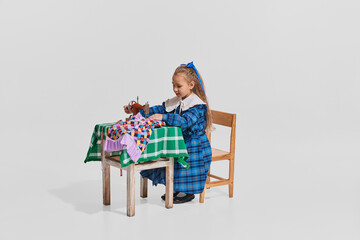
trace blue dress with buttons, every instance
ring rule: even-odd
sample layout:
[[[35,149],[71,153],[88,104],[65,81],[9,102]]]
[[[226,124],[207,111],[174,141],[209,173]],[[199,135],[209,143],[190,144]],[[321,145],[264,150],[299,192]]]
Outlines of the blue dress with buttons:
[[[161,105],[154,106],[149,109],[149,116],[156,114],[163,114],[163,120],[169,126],[181,127],[184,139],[187,149],[189,157],[187,161],[191,168],[186,169],[176,162],[174,164],[174,191],[192,194],[201,193],[204,188],[208,172],[211,162],[212,154],[211,147],[205,132],[206,126],[206,116],[207,108],[206,104],[199,104],[180,112],[180,106],[170,112],[166,112],[165,102]],[[161,184],[165,185],[166,177],[165,168],[160,168],[156,169],[144,170],[139,173],[143,176],[153,181],[153,185]],[[144,116],[144,111],[139,112]]]

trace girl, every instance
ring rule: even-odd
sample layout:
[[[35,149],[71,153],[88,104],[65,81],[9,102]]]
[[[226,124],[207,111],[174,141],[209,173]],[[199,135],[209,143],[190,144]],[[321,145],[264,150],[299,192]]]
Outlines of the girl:
[[[174,169],[174,196],[173,200],[174,204],[187,202],[194,199],[194,195],[203,191],[211,161],[212,154],[210,144],[205,132],[210,130],[212,126],[210,111],[202,79],[192,62],[182,65],[176,68],[172,78],[173,90],[176,95],[176,97],[167,100],[161,105],[151,107],[149,113],[151,119],[156,120],[162,120],[166,122],[167,126],[172,126],[181,127],[184,139],[189,156],[188,162],[191,167],[188,169],[183,168],[179,163],[175,162]],[[160,168],[141,171],[141,175],[153,181],[153,185],[160,183],[165,185],[165,168]],[[128,107],[124,106],[125,113],[130,113]],[[141,109],[140,113],[145,116],[144,112]],[[165,194],[161,198],[165,200]]]

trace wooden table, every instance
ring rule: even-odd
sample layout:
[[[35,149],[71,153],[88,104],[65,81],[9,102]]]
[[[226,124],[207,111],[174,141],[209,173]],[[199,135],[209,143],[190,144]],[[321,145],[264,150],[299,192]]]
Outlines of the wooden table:
[[[135,171],[139,171],[144,170],[157,168],[166,167],[166,183],[165,206],[167,208],[173,208],[173,183],[174,161],[174,157],[168,157],[166,158],[160,158],[156,160],[150,162],[146,162],[135,164],[131,164],[124,168],[127,172],[127,216],[131,217],[135,215]],[[102,155],[102,169],[103,191],[103,205],[110,205],[110,166],[121,168],[119,156],[110,156],[106,151]],[[147,197],[147,179],[140,176],[140,195],[143,199]]]
[[[182,167],[189,168],[189,165],[186,161],[188,154],[180,127],[165,127],[153,129],[153,133],[147,146],[141,155],[136,164],[131,159],[126,151],[116,152],[104,152],[103,149],[105,138],[109,128],[116,124],[115,123],[108,123],[96,124],[92,136],[91,141],[86,158],[84,162],[95,161],[102,161],[103,193],[103,205],[110,205],[110,166],[121,168],[127,170],[127,212],[128,216],[134,216],[135,212],[134,195],[135,179],[134,181],[135,170],[139,171],[148,169],[166,167],[166,191],[165,208],[172,208],[173,202],[173,198],[166,198],[173,195],[173,175],[174,161],[180,164]],[[140,182],[141,188],[141,197],[147,198],[147,179],[141,178]]]

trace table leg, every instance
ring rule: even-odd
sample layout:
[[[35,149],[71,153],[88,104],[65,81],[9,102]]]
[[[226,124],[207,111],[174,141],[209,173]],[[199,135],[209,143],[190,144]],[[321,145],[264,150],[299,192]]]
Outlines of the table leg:
[[[130,217],[135,215],[135,179],[134,177],[135,173],[135,169],[134,164],[130,164],[127,168],[127,216],[129,216]]]
[[[110,205],[110,166],[107,162],[106,164],[106,161],[103,157],[102,162],[102,173],[103,191],[103,204],[106,205]]]
[[[147,181],[148,183],[147,178],[143,178],[140,174],[140,197],[145,198],[147,198],[148,195],[147,194],[148,186]]]
[[[166,186],[165,203],[165,207],[168,208],[172,208],[173,206],[173,180],[174,162],[174,158],[170,157],[172,158],[169,158],[170,163],[169,166],[166,167]]]

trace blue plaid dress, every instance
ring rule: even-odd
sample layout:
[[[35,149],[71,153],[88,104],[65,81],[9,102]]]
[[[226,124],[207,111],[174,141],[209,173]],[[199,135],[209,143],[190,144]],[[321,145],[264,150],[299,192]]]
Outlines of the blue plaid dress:
[[[201,193],[204,188],[209,168],[211,163],[212,153],[210,144],[205,133],[206,123],[206,118],[207,106],[203,104],[196,105],[184,111],[183,110],[179,116],[180,106],[169,113],[166,112],[165,103],[164,104],[151,107],[149,112],[149,116],[156,114],[163,114],[163,121],[165,121],[168,126],[174,126],[181,127],[187,149],[189,156],[188,162],[191,168],[186,169],[176,162],[174,164],[174,191],[182,192],[190,194],[194,194]],[[142,176],[152,180],[154,186],[159,183],[165,185],[166,177],[165,168],[154,169],[144,170],[140,172]],[[144,115],[143,111],[139,112]]]

